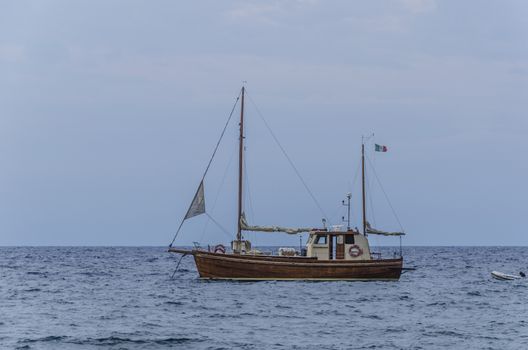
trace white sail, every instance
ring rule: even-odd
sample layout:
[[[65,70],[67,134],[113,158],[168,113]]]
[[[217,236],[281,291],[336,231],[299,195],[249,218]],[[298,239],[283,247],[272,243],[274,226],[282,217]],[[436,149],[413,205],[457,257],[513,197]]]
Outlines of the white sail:
[[[198,188],[194,198],[185,216],[184,220],[186,220],[195,216],[197,216],[205,213],[205,206],[204,187],[203,180],[202,180]]]
[[[378,230],[374,228],[373,229],[368,221],[366,223],[366,233],[371,234],[387,236],[401,236],[406,234],[403,232],[389,232]]]
[[[312,228],[289,228],[277,226],[256,226],[248,224],[243,212],[240,219],[241,229],[246,231],[267,232],[283,232],[289,234],[296,234],[304,232],[309,232],[315,230]]]

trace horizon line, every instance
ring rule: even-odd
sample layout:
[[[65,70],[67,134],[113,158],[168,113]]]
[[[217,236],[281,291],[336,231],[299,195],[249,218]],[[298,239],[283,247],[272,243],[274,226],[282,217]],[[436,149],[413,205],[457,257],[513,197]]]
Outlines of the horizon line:
[[[62,248],[60,247],[67,248],[125,248],[169,248],[169,246],[161,245],[0,245],[0,248]],[[528,247],[528,245],[403,245],[402,248],[417,247],[484,247],[482,248],[491,247]],[[274,247],[278,248],[283,247],[298,247],[295,245],[263,245],[259,247]],[[399,245],[377,245],[374,247],[399,247]],[[191,245],[179,245],[179,247],[194,247]]]

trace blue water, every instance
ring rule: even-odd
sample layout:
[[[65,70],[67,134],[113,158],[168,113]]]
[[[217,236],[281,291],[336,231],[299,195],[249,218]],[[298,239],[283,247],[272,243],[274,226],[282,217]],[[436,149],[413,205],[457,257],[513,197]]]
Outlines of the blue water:
[[[527,248],[429,247],[405,248],[404,252],[407,266],[416,266],[417,270],[404,274],[399,282],[210,282],[198,280],[192,257],[185,257],[174,281],[170,277],[178,257],[165,252],[165,248],[84,248],[72,247],[20,248],[0,247],[0,349],[7,349],[357,349],[528,349],[528,280],[503,282],[490,279],[490,271],[495,270],[511,273],[528,270]]]

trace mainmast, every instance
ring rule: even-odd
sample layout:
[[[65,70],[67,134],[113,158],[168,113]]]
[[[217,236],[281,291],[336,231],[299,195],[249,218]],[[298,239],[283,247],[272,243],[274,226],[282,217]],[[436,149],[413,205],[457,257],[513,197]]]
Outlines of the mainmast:
[[[236,239],[238,243],[237,245],[240,252],[241,245],[242,235],[241,221],[243,208],[243,165],[244,143],[244,106],[245,88],[243,85],[241,95],[241,108],[239,128],[239,164],[238,199],[238,205],[237,232]]]
[[[367,224],[366,217],[366,201],[365,180],[365,162],[364,147],[364,143],[362,140],[362,203],[363,223],[363,233],[366,237],[366,222]]]

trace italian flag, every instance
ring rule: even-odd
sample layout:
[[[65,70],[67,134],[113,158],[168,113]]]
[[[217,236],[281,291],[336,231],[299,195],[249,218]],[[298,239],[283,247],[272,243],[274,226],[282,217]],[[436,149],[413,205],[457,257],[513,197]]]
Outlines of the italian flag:
[[[375,151],[378,152],[387,152],[388,150],[387,146],[375,144]]]

